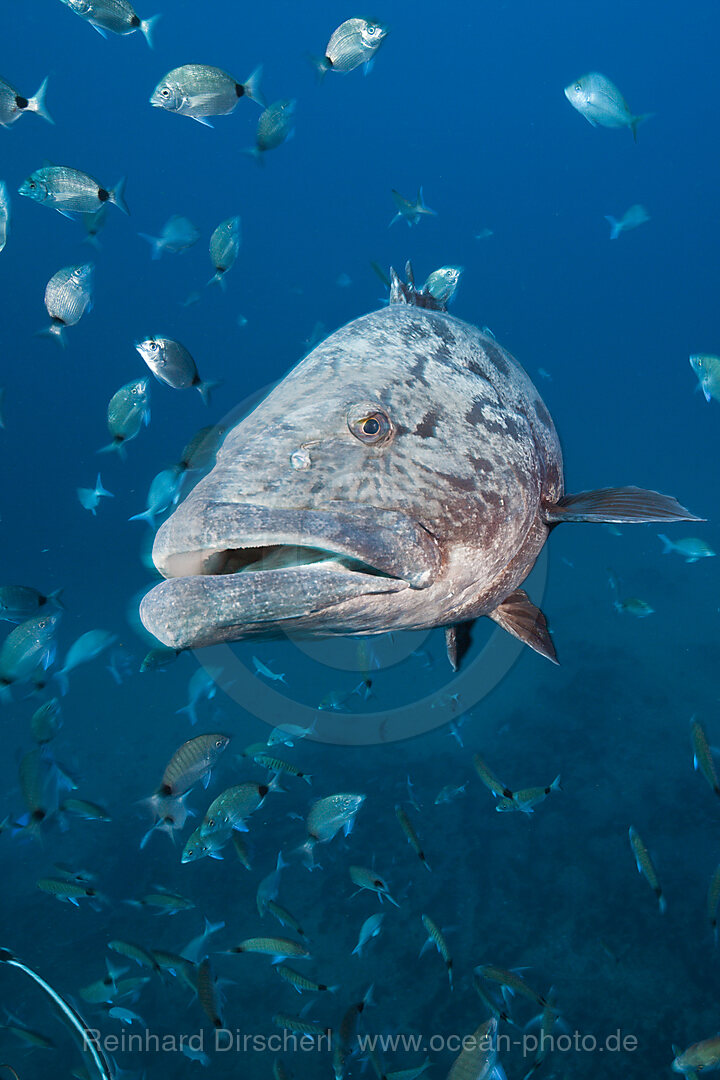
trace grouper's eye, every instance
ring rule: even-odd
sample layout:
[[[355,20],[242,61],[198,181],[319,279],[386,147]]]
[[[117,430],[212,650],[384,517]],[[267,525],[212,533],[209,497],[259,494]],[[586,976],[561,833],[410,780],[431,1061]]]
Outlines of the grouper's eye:
[[[389,417],[381,406],[373,404],[362,404],[353,407],[349,410],[347,420],[350,431],[358,440],[368,445],[377,445],[389,441],[393,434],[393,427]]]

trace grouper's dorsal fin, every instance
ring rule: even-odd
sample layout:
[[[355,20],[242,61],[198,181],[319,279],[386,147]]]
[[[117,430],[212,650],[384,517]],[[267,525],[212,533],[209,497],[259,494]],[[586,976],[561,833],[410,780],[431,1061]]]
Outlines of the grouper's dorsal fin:
[[[469,650],[471,643],[471,633],[473,621],[469,621],[445,627],[445,633],[447,656],[453,671],[457,671],[463,658]]]
[[[558,663],[555,648],[550,635],[545,616],[530,600],[524,590],[518,589],[509,596],[494,610],[487,615],[505,630],[530,647],[553,662]]]
[[[425,288],[418,290],[415,286],[411,263],[407,261],[406,267],[407,283],[401,280],[394,268],[390,267],[390,289],[389,304],[404,304],[442,312],[447,311],[446,304],[438,300]]]

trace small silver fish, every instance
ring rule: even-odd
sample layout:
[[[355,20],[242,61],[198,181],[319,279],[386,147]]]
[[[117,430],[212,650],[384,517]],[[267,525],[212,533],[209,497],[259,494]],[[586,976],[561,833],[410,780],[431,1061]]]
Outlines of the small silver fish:
[[[610,215],[605,215],[605,219],[610,224],[611,228],[610,239],[613,240],[618,238],[621,232],[636,228],[651,219],[646,209],[641,204],[634,204],[624,213],[619,220]]]
[[[85,312],[91,310],[93,302],[92,297],[94,270],[93,264],[64,267],[52,276],[45,289],[45,305],[52,322],[48,329],[38,332],[42,335],[56,338],[64,348],[66,344],[64,328],[78,323]]]
[[[107,415],[108,429],[112,437],[112,442],[98,451],[102,453],[116,451],[121,457],[125,457],[125,444],[139,434],[143,424],[148,425],[150,418],[149,393],[148,379],[139,379],[126,384],[114,394],[108,406]]]
[[[219,68],[200,64],[188,64],[172,70],[166,74],[156,87],[150,99],[151,105],[182,116],[187,116],[209,127],[213,126],[207,118],[211,116],[227,115],[233,111],[241,98],[246,97],[264,107],[259,85],[263,67],[258,67],[244,83],[239,82],[231,75]]]
[[[370,70],[375,54],[387,35],[389,29],[385,25],[360,18],[351,18],[342,23],[332,34],[322,58],[311,58],[320,78],[329,70],[346,73],[364,64],[366,75]]]
[[[138,234],[151,245],[151,259],[158,260],[164,252],[178,254],[186,250],[198,241],[200,233],[190,220],[180,215],[172,215],[163,226],[160,237],[154,237],[144,233]]]
[[[300,850],[304,853],[307,867],[313,869],[313,852],[315,844],[328,842],[342,829],[347,837],[352,830],[357,813],[365,800],[365,796],[359,794],[339,793],[317,800],[312,806],[306,818],[306,826],[308,838]]]
[[[357,944],[353,950],[351,955],[362,955],[362,950],[369,941],[380,934],[384,917],[384,912],[378,912],[368,917],[362,925],[360,931]]]
[[[0,587],[0,619],[19,623],[39,613],[40,609],[49,603],[61,608],[60,595],[63,589],[59,589],[46,596],[32,587],[8,585]]]
[[[240,217],[236,216],[225,220],[218,225],[212,234],[209,246],[210,257],[216,272],[207,284],[218,283],[224,290],[225,286],[224,275],[235,264],[240,246]]]
[[[183,743],[173,755],[166,766],[158,794],[176,796],[185,794],[197,783],[203,781],[206,787],[212,769],[228,745],[231,737],[220,733],[210,733],[197,736]]]
[[[32,737],[41,747],[53,739],[62,726],[61,707],[59,698],[52,698],[39,707],[33,714],[30,723]]]
[[[217,691],[217,678],[221,673],[221,669],[214,669],[208,671],[200,667],[191,677],[188,683],[188,704],[177,710],[178,714],[187,713],[193,727],[198,721],[196,707],[201,700],[205,699],[209,701],[213,699]]]
[[[292,99],[282,99],[267,107],[261,115],[258,122],[255,147],[249,148],[245,152],[254,157],[258,164],[264,164],[264,153],[279,146],[293,135],[294,127],[294,121],[296,101]]]
[[[81,664],[86,663],[94,659],[117,640],[117,635],[102,629],[94,629],[81,634],[70,647],[65,657],[63,667],[55,673],[55,677],[67,688],[67,674]]]
[[[427,207],[424,201],[422,187],[419,187],[417,199],[414,203],[404,197],[397,191],[394,188],[391,193],[397,209],[397,211],[390,223],[390,227],[397,221],[404,219],[409,227],[417,224],[423,216],[437,216],[437,212]]]
[[[38,668],[45,669],[53,662],[56,648],[54,636],[62,613],[58,611],[41,613],[22,622],[10,632],[0,647],[0,697],[7,696],[7,690],[12,684],[26,681],[31,678]]]
[[[428,293],[439,302],[445,304],[449,303],[456,291],[463,272],[463,267],[449,265],[440,268],[432,272],[428,277],[423,287],[423,291]]]
[[[580,77],[564,89],[565,96],[573,107],[585,117],[592,126],[599,125],[610,128],[630,127],[634,140],[637,141],[637,126],[653,114],[633,115],[621,93],[612,81],[604,75],[594,72]]]
[[[109,202],[116,205],[124,214],[130,214],[124,199],[125,178],[123,178],[111,189],[106,188],[90,175],[67,166],[45,166],[32,173],[21,185],[18,190],[19,194],[58,211],[66,217],[76,213],[94,213],[104,204]]]
[[[36,94],[29,98],[20,95],[14,87],[0,78],[0,126],[7,127],[14,123],[24,112],[35,113],[50,123],[55,124],[45,105],[45,96],[48,79],[44,79]]]
[[[145,20],[141,20],[128,0],[60,0],[72,11],[85,20],[103,37],[107,37],[106,31],[125,36],[140,30],[150,48],[153,48],[153,32],[155,25],[161,16],[157,15]]]
[[[128,520],[146,520],[150,526],[154,527],[155,516],[164,512],[176,504],[180,496],[184,473],[179,464],[159,472],[152,480],[148,493],[145,511],[132,516]]]
[[[271,789],[270,785],[245,782],[224,790],[212,803],[206,813],[200,828],[201,837],[212,833],[228,835],[231,830],[248,831],[244,820],[260,807]]]
[[[156,335],[135,343],[135,348],[157,379],[176,389],[183,389],[193,387],[197,389],[206,405],[209,404],[209,392],[218,383],[201,380],[194,360],[191,354],[181,343],[169,338]]]
[[[663,544],[663,554],[674,552],[684,557],[686,563],[693,563],[702,558],[713,557],[717,555],[703,539],[690,537],[681,539],[677,541],[672,541],[662,533],[658,535]]]
[[[10,206],[9,195],[6,183],[0,180],[0,251],[4,250],[9,233],[10,217]]]
[[[704,397],[708,403],[713,399],[720,401],[720,357],[708,354],[694,354],[689,357],[690,365],[698,379],[698,389],[702,390]]]

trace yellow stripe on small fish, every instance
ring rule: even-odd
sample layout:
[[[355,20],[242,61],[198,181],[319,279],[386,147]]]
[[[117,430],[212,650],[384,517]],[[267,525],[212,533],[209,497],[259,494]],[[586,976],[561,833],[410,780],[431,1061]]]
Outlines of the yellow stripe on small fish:
[[[701,772],[716,795],[720,796],[720,784],[705,731],[699,721],[693,719],[690,724],[690,733],[694,759],[694,768]]]

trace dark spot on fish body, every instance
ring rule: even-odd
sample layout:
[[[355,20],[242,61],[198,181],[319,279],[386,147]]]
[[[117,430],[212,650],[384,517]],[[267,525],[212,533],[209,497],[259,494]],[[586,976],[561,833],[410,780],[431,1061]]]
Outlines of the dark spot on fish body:
[[[245,95],[246,91],[243,84],[236,83],[235,88],[236,96],[239,98]]]
[[[158,794],[167,796],[172,794],[172,786],[166,783],[162,783],[158,789]]]
[[[46,816],[46,812],[42,809],[37,809],[32,812],[30,819],[33,823],[37,822],[38,823],[44,820]]]
[[[53,324],[62,326],[66,325],[65,320],[60,317],[52,316],[52,320]]]
[[[0,948],[0,962],[8,962],[14,960],[14,956],[11,951],[3,947],[4,948]]]
[[[258,793],[262,799],[267,795],[270,789],[267,785],[262,784],[258,786]]]
[[[542,401],[538,398],[534,405],[535,412],[539,421],[548,429],[552,429],[553,423],[549,413]]]
[[[429,437],[433,437],[436,433],[436,429],[439,419],[437,412],[431,410],[427,412],[416,426],[413,434],[418,436],[424,439]]]
[[[98,188],[97,196],[100,202],[105,202],[109,200],[111,194],[107,190],[103,188]]]
[[[510,375],[510,367],[501,350],[497,347],[492,345],[488,342],[483,345],[485,351],[494,367],[502,374],[508,378]]]
[[[434,474],[443,480],[447,481],[448,485],[455,490],[469,492],[475,492],[476,488],[476,482],[475,478],[468,478],[438,471]]]
[[[130,22],[130,26],[136,29],[141,25],[141,21],[138,15],[134,14],[131,18]]]
[[[444,319],[439,318],[433,321],[434,328],[437,334],[443,341],[446,347],[451,347],[457,344],[457,340],[451,328]]]
[[[411,375],[417,380],[422,383],[425,387],[429,388],[431,384],[425,377],[424,374],[427,364],[427,357],[421,353],[415,353],[415,363],[410,370]]]
[[[434,359],[439,362],[448,361],[453,361],[453,354],[446,344],[437,345],[434,355]]]
[[[23,110],[27,108],[29,103],[28,99],[19,95],[15,96],[15,104],[19,110]]]
[[[489,491],[483,491],[479,492],[479,496],[484,503],[497,509],[500,509],[502,504],[501,498],[497,492],[491,490]]]
[[[467,454],[467,459],[476,472],[489,474],[492,470],[492,464],[488,459],[475,456],[471,454]]]

